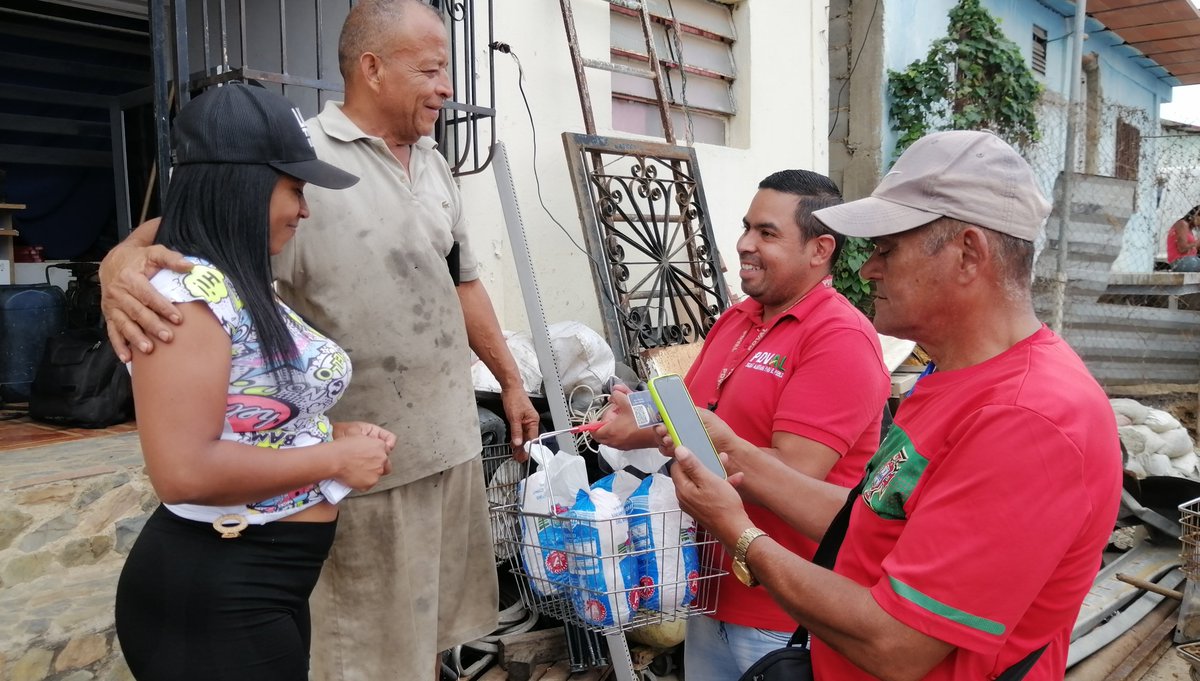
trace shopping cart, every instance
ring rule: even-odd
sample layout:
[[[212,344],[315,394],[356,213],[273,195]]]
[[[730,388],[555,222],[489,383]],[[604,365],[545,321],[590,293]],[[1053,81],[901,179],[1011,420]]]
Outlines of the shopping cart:
[[[537,465],[531,460],[519,465],[509,461],[493,461],[488,491],[496,556],[509,562],[511,571],[517,576],[523,602],[536,612],[608,637],[637,628],[715,612],[724,548],[680,510],[628,514],[600,520],[581,518],[558,506],[545,513],[523,510],[521,481],[527,479]],[[560,434],[546,433],[539,440]],[[514,478],[515,466],[519,466],[520,474]],[[485,451],[485,470],[490,467]],[[562,538],[548,543],[547,537]],[[594,587],[601,580],[605,588]]]
[[[1177,654],[1190,663],[1190,675],[1193,681],[1200,681],[1200,641],[1195,641],[1196,634],[1200,632],[1200,592],[1197,586],[1200,581],[1200,498],[1179,505],[1182,549],[1182,570],[1187,580],[1184,587],[1184,596],[1179,610],[1176,640],[1193,641],[1179,645],[1176,649]]]

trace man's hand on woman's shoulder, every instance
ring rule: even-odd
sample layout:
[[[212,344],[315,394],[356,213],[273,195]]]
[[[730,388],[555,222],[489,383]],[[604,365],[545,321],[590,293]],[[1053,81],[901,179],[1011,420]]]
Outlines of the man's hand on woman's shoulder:
[[[121,244],[111,250],[101,262],[99,273],[102,292],[101,308],[106,322],[106,329],[114,350],[122,361],[129,361],[131,354],[130,346],[135,345],[146,354],[153,350],[153,337],[169,343],[174,336],[169,324],[182,324],[182,316],[175,306],[150,285],[150,278],[163,268],[183,273],[192,270],[192,264],[181,254],[159,245],[152,245],[157,231],[159,219],[155,218],[141,225]]]

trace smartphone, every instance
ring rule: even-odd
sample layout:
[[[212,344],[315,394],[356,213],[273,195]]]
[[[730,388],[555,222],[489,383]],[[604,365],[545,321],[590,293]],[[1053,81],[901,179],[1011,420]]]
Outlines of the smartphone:
[[[706,468],[722,478],[727,478],[727,474],[721,463],[716,450],[699,416],[681,377],[675,373],[652,378],[649,382],[649,389],[667,430],[676,444],[685,446],[696,455]]]

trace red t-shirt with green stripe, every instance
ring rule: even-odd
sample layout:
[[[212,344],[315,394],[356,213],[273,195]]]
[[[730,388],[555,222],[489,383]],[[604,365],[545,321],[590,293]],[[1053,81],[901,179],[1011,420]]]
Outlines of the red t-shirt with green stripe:
[[[893,427],[868,466],[865,487],[855,509],[834,571],[870,588],[875,601],[892,616],[913,628],[956,647],[925,679],[990,679],[1043,645],[1049,646],[1026,679],[1033,681],[1063,678],[1072,624],[1101,564],[1101,554],[1115,523],[1121,487],[1121,460],[1114,416],[1105,395],[1068,344],[1045,327],[1000,355],[968,369],[931,373],[899,408]],[[873,678],[817,640],[813,653],[815,671],[821,679],[866,679]]]

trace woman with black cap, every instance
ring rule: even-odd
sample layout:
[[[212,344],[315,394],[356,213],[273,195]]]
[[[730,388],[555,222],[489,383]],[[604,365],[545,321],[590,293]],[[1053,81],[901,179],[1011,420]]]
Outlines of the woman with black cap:
[[[351,369],[347,354],[279,301],[273,292],[270,258],[286,244],[307,214],[303,191],[306,182],[337,190],[353,185],[359,178],[317,159],[300,114],[283,96],[237,82],[207,91],[188,103],[175,119],[175,166],[155,242],[188,255],[191,272],[159,271],[151,283],[176,304],[184,317],[173,342],[162,344],[151,354],[135,352],[131,367],[140,437],[149,477],[163,504],[152,514],[131,550],[117,586],[116,627],[125,658],[138,681],[205,679],[302,681],[308,678],[309,623],[307,602],[333,540],[338,501],[352,490],[370,489],[390,468],[387,455],[396,438],[384,429],[366,423],[331,423],[324,414],[348,387]]]

